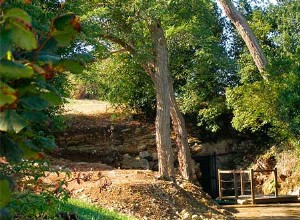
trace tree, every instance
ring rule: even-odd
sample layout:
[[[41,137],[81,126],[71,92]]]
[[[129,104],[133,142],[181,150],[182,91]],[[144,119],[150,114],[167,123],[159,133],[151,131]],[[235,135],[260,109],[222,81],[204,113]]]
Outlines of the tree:
[[[169,109],[161,113],[165,114],[169,114],[170,109],[169,105],[171,104],[174,111],[171,111],[172,119],[176,120],[174,126],[183,126],[179,129],[176,129],[175,132],[181,132],[181,134],[177,134],[177,143],[182,145],[177,147],[184,149],[179,151],[187,155],[179,159],[186,165],[180,167],[187,167],[184,171],[183,175],[186,179],[191,180],[192,167],[190,166],[191,160],[187,140],[183,141],[182,137],[186,139],[186,135],[183,118],[177,115],[181,112],[174,110],[179,109],[176,105],[174,94],[171,94],[167,85],[161,85],[161,89],[158,88],[160,77],[165,77],[164,74],[169,74],[169,66],[164,67],[164,71],[161,65],[168,65],[168,54],[164,52],[164,58],[158,51],[163,51],[167,51],[167,45],[160,45],[156,35],[150,30],[154,30],[153,22],[162,23],[159,29],[155,28],[162,35],[158,38],[164,38],[163,34],[163,30],[159,31],[163,25],[162,17],[163,13],[167,12],[167,4],[160,5],[153,2],[128,1],[122,2],[115,2],[106,1],[102,2],[98,2],[96,10],[90,11],[89,3],[84,3],[83,6],[89,8],[88,10],[83,8],[81,13],[86,13],[89,27],[93,26],[94,31],[98,30],[98,37],[107,42],[101,46],[107,47],[108,53],[114,51],[127,51],[132,55],[144,70],[151,78],[156,88],[156,92],[161,92],[155,97],[163,97],[167,94],[169,99],[167,105],[159,102],[156,104],[162,104]],[[169,128],[166,128],[166,134],[161,134],[158,132],[157,138],[168,137],[170,139],[170,135]],[[169,145],[172,141],[168,140],[165,147],[171,149]],[[174,177],[174,174],[169,173],[165,178]],[[158,127],[158,122],[163,123],[158,118],[155,123]],[[162,143],[162,138],[156,143]],[[166,75],[167,79],[171,76]],[[170,116],[162,116],[166,118]],[[164,126],[160,125],[161,129]],[[161,175],[164,177],[165,173]]]
[[[154,60],[154,66],[155,72],[150,73],[153,80],[156,92],[156,103],[157,101],[156,110],[156,139],[158,156],[159,172],[162,177],[166,179],[171,179],[175,177],[174,170],[174,161],[173,150],[171,145],[170,132],[170,95],[169,72],[168,55],[166,47],[166,42],[163,30],[159,21],[155,19],[148,24],[151,37],[153,42],[155,59]]]
[[[231,1],[232,0],[218,0],[218,1],[223,8],[225,13],[231,21],[235,26],[237,30],[243,39],[254,61],[264,80],[267,80],[267,77],[264,72],[266,69],[267,64],[267,60],[253,32],[245,19],[236,9]]]
[[[299,20],[294,12],[298,10],[299,6],[299,1],[285,1],[273,6],[269,6],[264,9],[258,8],[254,9],[248,19],[252,29],[255,33],[268,58],[268,66],[266,70],[268,74],[268,81],[255,78],[244,77],[239,86],[227,90],[227,99],[229,106],[233,109],[234,117],[232,122],[234,127],[239,130],[250,129],[253,131],[268,128],[269,134],[273,136],[276,143],[291,142],[293,146],[298,141],[294,141],[299,137],[299,129],[300,125],[298,117],[299,113],[298,109],[299,97],[299,84],[295,83],[299,80],[299,57],[297,53],[299,42]],[[243,62],[248,56],[243,53],[239,71],[242,76],[252,72],[247,62]]]

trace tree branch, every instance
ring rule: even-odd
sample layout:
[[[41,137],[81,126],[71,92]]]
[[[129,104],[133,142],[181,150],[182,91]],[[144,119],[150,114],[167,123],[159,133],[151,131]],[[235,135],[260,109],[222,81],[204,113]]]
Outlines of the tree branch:
[[[101,37],[106,39],[112,42],[121,46],[126,50],[129,52],[133,55],[137,54],[137,53],[134,47],[131,45],[127,43],[121,39],[117,37],[112,35],[104,34],[105,35],[101,35]]]

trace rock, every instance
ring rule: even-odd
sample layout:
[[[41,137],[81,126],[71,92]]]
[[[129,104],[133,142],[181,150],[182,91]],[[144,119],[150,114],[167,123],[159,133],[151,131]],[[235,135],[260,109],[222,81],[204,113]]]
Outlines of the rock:
[[[191,219],[192,217],[192,220],[201,220],[202,219],[199,215],[193,214],[195,215],[192,215]]]
[[[184,210],[181,211],[180,215],[182,220],[190,220],[191,219],[191,215],[188,211],[184,209]]]
[[[139,153],[139,157],[142,158],[147,158],[147,159],[151,158],[150,153],[147,151],[143,151]]]
[[[122,163],[122,168],[127,169],[148,169],[150,168],[150,164],[149,164],[148,160],[141,158],[143,159],[132,158],[128,158],[130,159],[123,160]]]
[[[132,129],[129,128],[121,130],[122,133],[127,132],[128,132]]]
[[[151,156],[152,156],[152,160],[158,160],[158,153],[157,152],[153,152]]]
[[[143,151],[147,149],[147,146],[144,144],[142,144],[138,146],[138,150],[141,151]]]
[[[124,154],[123,156],[123,160],[126,160],[131,158],[132,157],[128,154]]]
[[[138,147],[139,152],[140,151],[143,151],[147,149],[147,148],[146,144],[140,144]]]
[[[196,144],[195,144],[190,148],[193,154],[194,153],[200,153],[203,149],[202,145]]]
[[[150,166],[150,170],[157,171],[158,171],[158,162],[156,161],[151,161],[149,162]]]
[[[288,194],[289,195],[298,195],[296,196],[300,197],[300,187],[289,191]]]
[[[182,220],[189,220],[190,218],[190,214],[188,213],[184,213],[182,216]]]

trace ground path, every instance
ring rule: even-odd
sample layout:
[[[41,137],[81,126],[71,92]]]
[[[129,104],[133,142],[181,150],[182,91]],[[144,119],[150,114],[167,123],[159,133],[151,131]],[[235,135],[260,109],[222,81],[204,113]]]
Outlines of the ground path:
[[[300,203],[290,203],[286,204],[273,204],[249,205],[243,205],[227,206],[223,206],[227,209],[233,212],[236,218],[236,219],[243,220],[296,220],[300,219]]]
[[[83,114],[87,115],[101,113],[105,113],[112,112],[112,110],[111,106],[108,102],[104,101],[92,100],[81,100],[67,99],[68,102],[64,105],[64,110],[65,110],[67,114]]]

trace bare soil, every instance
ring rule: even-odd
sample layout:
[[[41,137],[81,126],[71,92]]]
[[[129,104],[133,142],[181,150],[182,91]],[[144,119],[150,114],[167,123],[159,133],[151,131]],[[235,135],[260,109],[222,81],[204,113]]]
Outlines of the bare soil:
[[[62,172],[58,175],[54,173],[50,173],[44,178],[43,182],[54,182],[65,179],[68,183],[66,187],[72,198],[77,198],[139,219],[159,220],[172,219],[232,219],[231,213],[221,208],[211,200],[210,196],[203,191],[199,186],[185,182],[179,178],[175,182],[160,180],[158,177],[158,173],[150,170],[126,170],[114,168],[99,162],[95,163],[73,161],[72,158],[65,159],[54,157],[56,158],[50,158],[52,166],[55,170],[67,170],[69,174]],[[72,101],[65,106],[66,110],[65,116],[69,117],[68,128],[73,130],[88,128],[102,124],[110,123],[112,119],[110,113],[114,111],[108,107],[108,103],[99,102],[90,100],[87,101],[83,100]],[[139,121],[113,118],[114,123],[130,124],[135,123],[143,123]]]
[[[69,160],[60,158],[51,158],[53,168],[59,170],[63,169],[68,171],[70,175],[66,176],[63,172],[58,176],[55,174],[50,174],[43,180],[46,182],[54,182],[66,178],[68,183],[67,189],[69,190],[71,197],[80,199],[139,219],[159,220],[172,219],[234,219],[232,218],[248,220],[252,219],[265,220],[271,219],[273,220],[290,219],[288,220],[300,219],[300,203],[288,204],[274,204],[251,206],[232,206],[220,207],[211,200],[210,196],[203,191],[199,186],[184,182],[179,177],[175,183],[161,180],[157,178],[158,173],[150,170],[129,170],[117,169],[101,163],[76,162],[69,158]],[[108,103],[89,100],[72,100],[66,107],[66,116],[69,117],[68,127],[75,130],[98,126],[100,124],[110,124],[112,119],[116,123],[122,123],[122,125],[132,123],[144,123],[137,120],[131,120],[116,118],[112,118],[112,114],[113,110]]]
[[[127,170],[115,169],[104,164],[98,163],[74,162],[68,160],[58,159],[52,159],[52,166],[59,170],[61,169],[69,171],[68,175],[63,172],[58,175],[54,173],[49,173],[43,181],[53,183],[66,178],[68,184],[67,188],[72,198],[77,198],[139,219],[160,220],[167,219],[231,219],[231,213],[221,208],[213,202],[207,194],[198,186],[183,181],[178,178],[176,183],[157,179],[158,173],[150,170]]]

